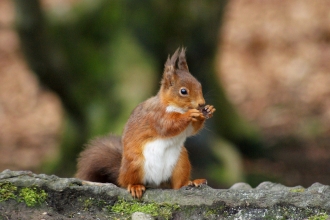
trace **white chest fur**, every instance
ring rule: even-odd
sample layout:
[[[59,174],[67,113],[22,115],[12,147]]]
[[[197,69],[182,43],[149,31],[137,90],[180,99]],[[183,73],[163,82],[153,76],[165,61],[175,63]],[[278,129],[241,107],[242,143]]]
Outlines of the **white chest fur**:
[[[149,142],[145,145],[143,153],[145,161],[144,166],[144,174],[145,172],[144,180],[144,184],[149,185],[155,186],[159,186],[163,182],[169,180],[172,174],[174,168],[177,162],[184,143],[187,137],[191,135],[193,129],[190,124],[185,131],[176,136],[169,138],[161,139],[157,139],[153,141]]]

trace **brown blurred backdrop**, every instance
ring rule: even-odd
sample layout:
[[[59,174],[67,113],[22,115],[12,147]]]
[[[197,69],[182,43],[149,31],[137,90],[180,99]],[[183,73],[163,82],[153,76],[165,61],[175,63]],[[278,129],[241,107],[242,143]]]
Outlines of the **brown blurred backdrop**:
[[[147,58],[140,62],[152,63],[151,67],[142,68],[143,72],[148,72],[147,79],[152,78],[146,92],[137,97],[132,96],[133,103],[126,106],[127,112],[121,116],[124,120],[135,105],[157,89],[157,81],[153,73],[160,73],[167,54],[172,53],[178,42],[188,46],[188,64],[190,55],[192,60],[204,51],[198,47],[204,48],[206,54],[212,49],[207,62],[214,67],[219,86],[224,89],[226,96],[238,115],[248,122],[252,130],[256,129],[262,147],[256,149],[264,152],[256,157],[247,155],[249,148],[237,152],[235,146],[243,149],[246,142],[237,142],[219,131],[214,131],[213,126],[217,129],[217,124],[208,127],[209,133],[216,133],[230,143],[230,152],[237,156],[227,162],[218,163],[221,168],[226,163],[238,164],[238,178],[213,184],[220,187],[227,187],[235,181],[246,181],[254,186],[265,180],[275,181],[288,185],[299,185],[308,186],[315,182],[330,184],[330,85],[330,2],[325,0],[321,1],[279,0],[269,1],[251,0],[245,1],[229,0],[227,4],[219,6],[219,17],[215,16],[217,28],[210,44],[205,43],[210,49],[200,46],[193,47],[202,39],[177,41],[170,38],[165,45],[176,45],[160,47],[156,44],[138,43],[130,45],[129,50],[142,51],[137,54]],[[19,15],[12,0],[0,0],[0,171],[6,169],[19,170],[26,169],[38,172],[52,173],[51,169],[44,171],[43,166],[51,166],[63,152],[59,149],[63,142],[63,137],[67,131],[66,111],[58,94],[39,81],[39,77],[30,66],[22,49],[22,43],[17,31],[15,20]],[[79,11],[80,4],[91,4],[86,1],[43,0],[39,1],[49,23],[59,20],[63,23],[75,21],[74,11]],[[121,99],[125,99],[135,91],[134,85],[137,79],[127,85],[126,76],[122,75],[123,79],[119,77],[113,87],[119,86],[124,92],[115,94]],[[122,126],[122,121],[115,127],[95,125],[97,129],[87,135],[85,139],[98,135],[102,135],[109,132],[120,133]],[[182,19],[183,25],[203,19],[203,15]],[[206,88],[205,97],[211,96],[213,100],[218,98],[218,94],[213,94],[214,90]],[[154,47],[162,51],[164,59],[153,56]],[[105,114],[92,105],[86,111],[96,111],[90,115]],[[144,36],[140,36],[138,31],[134,36],[142,42],[150,42]],[[192,3],[191,10],[203,10],[206,14],[209,8],[196,8]],[[118,45],[117,37],[109,37]],[[213,175],[224,175],[214,170]],[[120,67],[110,69],[121,71]],[[208,29],[208,21],[203,28]],[[219,120],[226,120],[226,115]],[[75,161],[75,156],[68,160]],[[228,165],[229,169],[236,165]],[[143,47],[133,45],[148,45]],[[160,4],[159,8],[166,7]],[[179,25],[173,22],[172,26]]]

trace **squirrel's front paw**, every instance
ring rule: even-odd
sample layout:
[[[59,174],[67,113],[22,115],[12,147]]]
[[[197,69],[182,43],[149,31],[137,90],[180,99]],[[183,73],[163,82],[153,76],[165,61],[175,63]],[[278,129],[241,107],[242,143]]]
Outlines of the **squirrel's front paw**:
[[[189,117],[191,121],[200,121],[205,119],[204,115],[199,110],[195,109],[189,109],[188,112],[187,111]]]
[[[211,118],[213,115],[213,113],[217,110],[211,105],[207,105],[201,109],[200,108],[200,112],[202,112],[203,116],[207,119]]]

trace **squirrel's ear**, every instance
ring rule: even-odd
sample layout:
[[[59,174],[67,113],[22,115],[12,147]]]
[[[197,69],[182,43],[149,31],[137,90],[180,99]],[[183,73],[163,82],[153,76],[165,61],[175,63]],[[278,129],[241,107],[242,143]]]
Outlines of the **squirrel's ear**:
[[[165,73],[167,69],[175,69],[177,58],[178,58],[179,48],[178,48],[172,56],[171,59],[169,55],[168,58],[165,64]]]
[[[184,48],[183,47],[179,56],[178,67],[180,70],[184,70],[189,72],[188,66],[186,60],[185,53],[186,49]]]
[[[165,68],[163,76],[162,83],[167,88],[173,85],[175,76],[175,66],[178,57],[179,49],[179,47],[172,56],[171,59],[169,56],[165,64]]]
[[[180,48],[177,48],[177,49],[173,55],[172,56],[170,61],[172,66],[173,64],[174,68],[176,65],[175,66],[178,56],[179,56],[179,52]]]
[[[170,55],[168,55],[168,58],[165,64],[165,70],[166,68],[167,67],[171,65],[170,63],[171,63],[170,59]]]

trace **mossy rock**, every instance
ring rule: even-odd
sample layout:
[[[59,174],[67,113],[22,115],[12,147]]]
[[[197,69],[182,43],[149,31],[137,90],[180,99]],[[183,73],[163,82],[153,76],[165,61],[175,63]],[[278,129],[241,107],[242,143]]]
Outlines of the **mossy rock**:
[[[197,188],[191,187],[184,187],[179,190],[148,189],[141,200],[134,200],[127,191],[112,184],[92,184],[73,178],[62,178],[23,171],[11,171],[7,170],[0,173],[0,219],[97,219],[130,219],[133,212],[144,212],[157,219],[278,219],[326,219],[330,212],[330,187],[317,183],[306,189],[300,186],[294,187],[286,187],[280,184],[264,182],[254,189],[249,187],[226,189],[213,189],[207,186]]]

